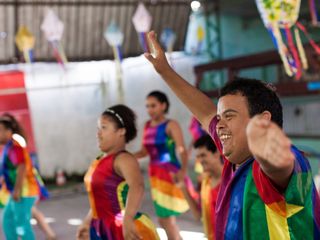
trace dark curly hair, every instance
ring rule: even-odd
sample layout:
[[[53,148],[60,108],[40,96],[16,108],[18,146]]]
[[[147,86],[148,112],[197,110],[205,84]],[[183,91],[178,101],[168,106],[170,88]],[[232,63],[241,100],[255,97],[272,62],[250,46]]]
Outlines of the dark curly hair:
[[[219,98],[228,95],[234,95],[239,94],[246,97],[248,104],[248,108],[250,117],[252,117],[265,111],[269,111],[271,114],[271,120],[277,124],[278,126],[282,128],[283,122],[283,117],[282,106],[280,100],[275,91],[270,85],[259,80],[254,79],[242,78],[237,77],[235,80],[228,83],[220,90],[220,94]]]
[[[127,143],[134,139],[135,138],[137,134],[136,121],[136,116],[134,112],[128,107],[124,105],[120,104],[111,107],[105,110],[102,114],[102,116],[108,117],[110,119],[116,124],[117,128],[125,128],[126,130],[125,138],[126,142]]]

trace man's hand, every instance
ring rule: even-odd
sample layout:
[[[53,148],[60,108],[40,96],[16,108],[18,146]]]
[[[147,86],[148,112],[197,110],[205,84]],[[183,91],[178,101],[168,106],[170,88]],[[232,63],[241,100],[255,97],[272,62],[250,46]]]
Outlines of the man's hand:
[[[144,55],[153,65],[155,69],[160,75],[165,72],[172,69],[169,64],[165,55],[165,52],[164,52],[156,38],[156,35],[154,31],[152,31],[147,34],[147,36],[148,42],[151,53],[144,53]]]
[[[248,125],[246,130],[249,148],[251,152],[256,159],[259,163],[263,171],[277,184],[281,187],[286,187],[289,179],[291,175],[294,165],[295,156],[291,151],[291,143],[290,139],[286,136],[282,129],[274,123],[268,120],[264,119],[261,115],[257,115],[251,119]]]

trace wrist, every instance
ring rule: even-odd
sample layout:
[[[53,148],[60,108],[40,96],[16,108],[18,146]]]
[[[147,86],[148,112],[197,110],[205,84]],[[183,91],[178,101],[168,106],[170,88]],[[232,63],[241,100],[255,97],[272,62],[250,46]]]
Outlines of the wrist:
[[[165,80],[169,78],[171,78],[171,76],[174,72],[175,73],[172,68],[171,68],[169,64],[167,64],[167,67],[163,70],[158,72],[162,78],[166,79]]]
[[[134,215],[129,214],[125,214],[124,217],[124,221],[133,221],[134,219]]]

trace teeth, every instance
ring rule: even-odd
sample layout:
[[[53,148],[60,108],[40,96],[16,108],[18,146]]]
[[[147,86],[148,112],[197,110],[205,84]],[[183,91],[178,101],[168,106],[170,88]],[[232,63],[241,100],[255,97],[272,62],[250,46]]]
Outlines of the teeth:
[[[221,135],[220,136],[221,141],[222,140],[226,140],[231,138],[231,135],[223,134]]]

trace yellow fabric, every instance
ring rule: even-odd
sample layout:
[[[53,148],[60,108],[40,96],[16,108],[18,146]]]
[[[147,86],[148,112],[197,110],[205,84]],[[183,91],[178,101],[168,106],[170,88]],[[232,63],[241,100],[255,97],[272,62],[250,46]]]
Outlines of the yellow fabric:
[[[141,236],[143,240],[160,240],[160,239],[156,231],[155,225],[153,223],[148,217],[143,214],[136,220],[135,219],[135,224],[138,232],[140,236]]]
[[[98,217],[95,204],[94,198],[91,191],[91,185],[92,175],[97,166],[99,162],[98,160],[95,160],[91,165],[88,170],[86,174],[85,173],[84,182],[86,187],[87,193],[88,191],[89,201],[90,207],[92,211],[92,217],[94,218],[98,218]]]
[[[286,219],[297,213],[303,209],[303,206],[299,206],[290,204],[286,204],[285,208],[285,214],[283,214],[284,211],[278,212],[277,210],[273,210],[272,208],[267,205],[265,206],[266,212],[267,221],[268,223],[270,240],[279,240],[277,239],[286,240],[290,240],[289,227]]]
[[[189,206],[186,200],[173,197],[169,195],[164,194],[163,192],[159,191],[156,189],[152,189],[152,196],[153,200],[163,207],[169,209],[173,211],[180,212],[184,212],[188,210],[189,208]]]
[[[183,193],[180,188],[179,188],[173,184],[166,181],[160,179],[156,177],[151,177],[150,180],[151,185],[152,189],[156,189],[156,190],[172,197],[173,198],[185,199]]]
[[[206,176],[202,181],[201,184],[201,193],[200,191],[201,197],[201,202],[202,220],[205,234],[209,240],[214,239],[214,233],[213,224],[211,220],[212,218],[212,214],[214,214],[214,212],[212,212],[211,201],[211,188],[212,190],[211,181],[212,181],[211,177]]]

